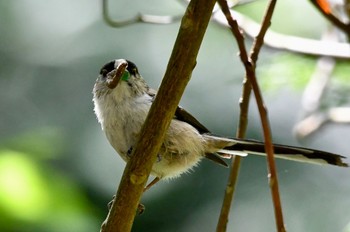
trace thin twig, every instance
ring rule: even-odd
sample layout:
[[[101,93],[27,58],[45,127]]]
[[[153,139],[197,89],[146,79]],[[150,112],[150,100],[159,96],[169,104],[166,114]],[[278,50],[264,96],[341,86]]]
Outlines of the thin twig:
[[[208,24],[210,20],[212,10],[216,1],[214,0],[208,0],[205,5],[201,0],[192,0],[189,5],[183,17],[177,38],[170,58],[164,78],[142,129],[140,133],[138,142],[132,152],[131,157],[126,166],[116,196],[106,220],[100,231],[109,232],[130,232],[134,219],[136,210],[146,183],[166,133],[185,88],[191,76],[191,74],[196,62],[196,58]]]
[[[305,54],[319,57],[320,56],[328,56],[340,59],[350,59],[350,46],[348,43],[333,41],[323,41],[295,36],[288,35],[276,32],[270,29],[267,33],[264,38],[264,45],[277,49],[281,50],[285,50],[297,53]],[[261,24],[254,21],[248,17],[242,14],[231,9],[230,11],[234,16],[243,32],[247,37],[254,38],[261,28]],[[221,12],[217,12],[213,15],[212,19],[216,22],[223,26],[228,27],[229,26],[226,18]]]
[[[226,0],[218,0],[218,2],[224,15],[225,15],[227,21],[230,27],[230,29],[236,39],[236,41],[238,45],[239,51],[239,55],[243,64],[247,64],[245,63],[248,62],[248,56],[244,42],[244,38],[243,34],[240,29],[238,24],[237,20],[233,19],[228,5]]]
[[[227,224],[231,206],[233,200],[239,173],[241,162],[241,157],[236,156],[232,162],[228,180],[220,213],[217,225],[216,232],[225,232],[227,228]],[[232,18],[229,7],[226,0],[218,0],[218,2],[224,15],[225,15],[227,21],[230,26],[230,30],[236,39],[238,45],[240,57],[242,62],[245,63],[248,61],[248,57],[244,41],[244,37],[242,33],[239,28],[238,24],[236,20]],[[241,108],[240,115],[240,119],[237,134],[238,138],[244,138],[245,133],[247,125],[247,119],[249,102],[249,98],[251,90],[250,82],[249,84],[246,78],[244,86],[241,100],[240,104]]]
[[[227,228],[227,224],[231,206],[233,201],[236,187],[239,173],[241,164],[242,158],[241,156],[235,156],[232,162],[228,180],[226,188],[219,218],[216,230],[218,232],[225,232]],[[246,131],[248,123],[248,116],[249,104],[251,92],[251,86],[249,81],[245,77],[243,84],[243,88],[242,95],[240,101],[240,113],[238,129],[236,134],[238,138],[244,138]]]
[[[337,58],[346,59],[350,59],[350,47],[348,43],[332,42],[326,42],[294,36],[287,35],[271,31],[270,30],[265,39],[265,45],[278,49],[285,49],[294,52],[318,56],[331,56]],[[103,6],[102,8],[103,12],[103,17],[105,21],[109,26],[117,28],[139,23],[162,24],[169,24],[177,22],[181,19],[181,16],[168,16],[152,15],[140,13],[128,19],[119,21],[113,20],[108,12],[108,0],[102,0]],[[260,25],[239,12],[235,12],[235,19],[238,21],[241,28],[247,36],[254,37],[256,33],[260,29],[261,25]],[[212,19],[220,24],[220,25],[227,26],[227,20],[221,17],[221,12],[214,8]],[[237,3],[229,1],[229,8],[231,8]],[[244,2],[239,2],[238,5],[250,3],[246,1]],[[180,2],[188,4],[188,0],[181,0]],[[231,10],[231,13],[235,11]]]
[[[271,0],[269,4],[263,20],[262,26],[257,37],[255,39],[249,58],[248,58],[244,43],[244,38],[238,26],[237,21],[233,19],[230,11],[225,0],[218,0],[221,8],[226,18],[232,32],[235,37],[238,44],[241,59],[246,69],[246,77],[250,82],[254,92],[256,99],[262,123],[265,141],[265,148],[267,155],[269,174],[269,180],[275,212],[276,223],[277,231],[281,232],[285,230],[283,221],[283,217],[279,194],[277,177],[273,151],[273,147],[267,114],[258,84],[256,80],[255,69],[255,64],[257,60],[260,49],[263,44],[264,37],[268,28],[270,25],[272,16],[276,2],[276,0]],[[223,206],[216,231],[226,231],[226,226],[228,214],[228,208],[226,204],[231,202],[230,197],[234,194],[226,190],[227,193],[224,198]],[[231,173],[237,176],[230,176],[227,189],[232,188],[233,181],[237,178],[238,172],[233,170]],[[243,126],[245,121],[243,114],[242,116]],[[236,162],[239,164],[240,161]]]
[[[267,160],[269,172],[269,181],[272,197],[274,208],[276,223],[276,228],[278,232],[285,232],[282,209],[279,192],[278,180],[275,162],[273,146],[271,132],[269,123],[267,110],[264,103],[259,86],[256,79],[255,72],[255,64],[258,57],[259,50],[263,44],[264,37],[268,28],[271,24],[271,20],[275,7],[277,0],[270,0],[266,11],[263,20],[261,29],[254,43],[251,54],[252,61],[251,66],[253,68],[246,70],[252,72],[247,74],[247,78],[250,80],[257,104],[259,111],[260,116],[264,134],[265,146],[265,150],[267,154]]]

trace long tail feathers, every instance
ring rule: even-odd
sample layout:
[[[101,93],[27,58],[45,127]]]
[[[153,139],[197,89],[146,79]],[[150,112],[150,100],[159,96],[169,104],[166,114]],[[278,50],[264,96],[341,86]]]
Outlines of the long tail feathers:
[[[290,160],[310,163],[321,164],[329,164],[339,166],[346,167],[349,165],[343,162],[344,156],[323,151],[317,150],[298,147],[284,145],[274,144],[274,149],[275,157]],[[233,151],[237,150],[242,152],[250,153],[258,155],[265,155],[265,147],[264,143],[252,140],[238,140],[234,139],[238,142],[233,145],[224,148],[224,150],[233,150]]]
[[[274,144],[274,149],[275,157],[278,158],[296,161],[317,164],[327,164],[344,167],[350,166],[342,160],[346,158],[346,157],[340,155],[318,150],[311,149],[299,147],[284,145]],[[229,158],[233,155],[245,156],[249,153],[250,154],[261,155],[266,156],[264,143],[257,141],[253,140],[229,139],[210,136],[211,143],[213,146],[213,140],[221,140],[221,144],[223,141],[227,144],[220,150],[216,152],[223,158]],[[229,145],[228,140],[232,142]]]

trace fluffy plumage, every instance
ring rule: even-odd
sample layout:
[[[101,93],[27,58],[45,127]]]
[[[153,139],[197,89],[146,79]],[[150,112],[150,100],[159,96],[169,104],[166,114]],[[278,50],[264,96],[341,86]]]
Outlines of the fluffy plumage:
[[[97,116],[98,120],[110,143],[126,162],[130,157],[131,151],[137,140],[140,131],[153,101],[156,92],[150,89],[139,73],[135,64],[126,60],[121,59],[112,61],[103,66],[93,89],[93,94],[94,110]],[[152,174],[159,178],[169,178],[178,176],[196,166],[202,158],[208,158],[213,161],[225,166],[226,164],[221,158],[231,157],[231,155],[245,155],[249,153],[263,155],[264,153],[264,144],[257,141],[226,138],[211,135],[208,129],[182,108],[178,107],[168,130],[164,141],[158,156],[157,162],[153,165]],[[342,160],[343,156],[326,152],[304,148],[281,145],[274,145],[276,157],[298,161],[325,164],[330,164],[340,166],[348,166]],[[121,80],[113,90],[106,85],[106,80],[110,77],[121,62],[128,62],[127,71],[129,73],[128,77]]]

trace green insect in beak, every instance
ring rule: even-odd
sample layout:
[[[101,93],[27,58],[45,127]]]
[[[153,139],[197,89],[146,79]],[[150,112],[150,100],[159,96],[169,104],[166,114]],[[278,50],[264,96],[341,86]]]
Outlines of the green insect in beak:
[[[130,74],[128,71],[125,71],[121,78],[121,80],[126,81],[128,81]]]

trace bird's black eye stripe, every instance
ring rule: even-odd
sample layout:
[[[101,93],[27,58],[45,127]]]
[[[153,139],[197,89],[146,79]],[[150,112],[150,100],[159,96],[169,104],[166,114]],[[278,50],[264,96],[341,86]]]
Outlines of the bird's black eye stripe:
[[[100,75],[104,76],[104,77],[110,72],[115,69],[114,65],[115,61],[110,61],[110,62],[106,64],[102,67],[100,71]]]
[[[138,70],[135,64],[132,62],[128,60],[126,60],[128,64],[127,69],[127,70],[131,75],[136,76],[134,75],[138,74]]]

